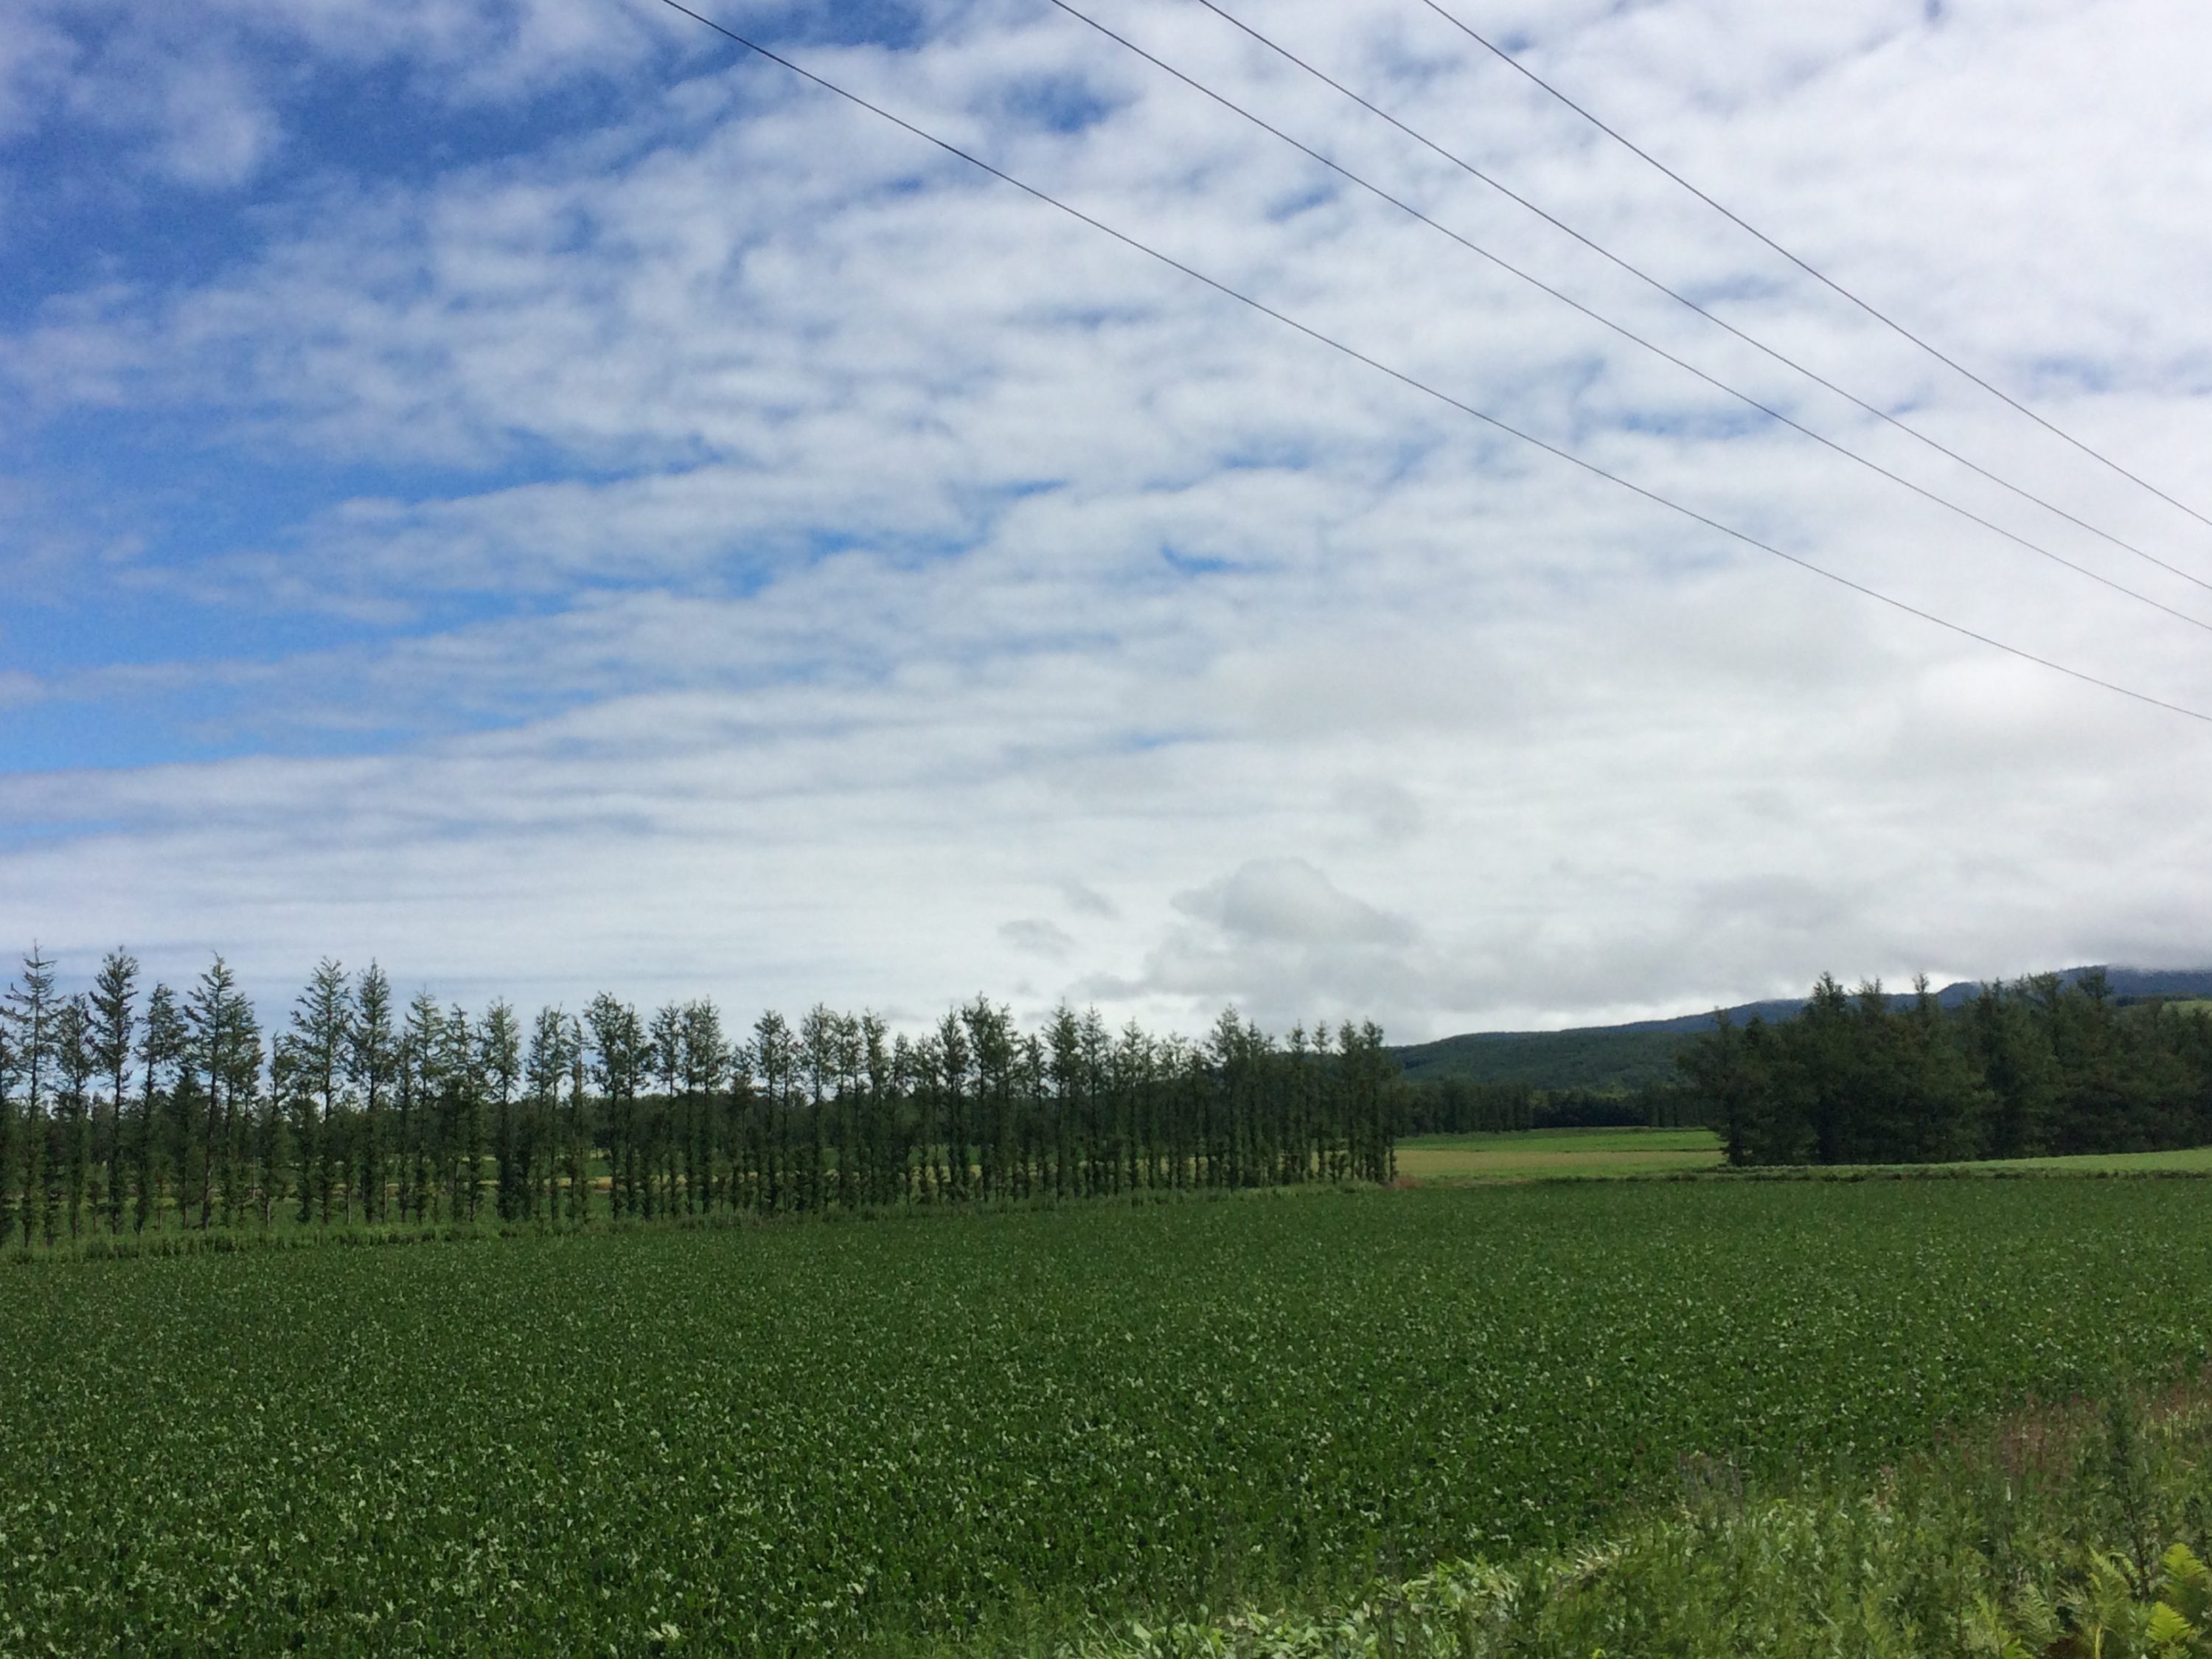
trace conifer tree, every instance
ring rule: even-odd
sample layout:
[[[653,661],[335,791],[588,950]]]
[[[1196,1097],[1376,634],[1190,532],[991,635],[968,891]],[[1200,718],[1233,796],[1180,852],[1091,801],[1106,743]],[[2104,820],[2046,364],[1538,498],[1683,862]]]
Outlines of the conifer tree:
[[[836,1188],[839,1206],[848,1211],[860,1207],[866,1188],[866,1171],[863,1166],[863,1093],[860,1084],[864,1058],[858,1020],[842,1013],[832,1016],[830,1031],[835,1079],[835,1129],[838,1168]]]
[[[491,1189],[501,1219],[589,1216],[600,1128],[616,1216],[873,1210],[901,1204],[1078,1199],[1151,1186],[1291,1184],[1318,1177],[1389,1180],[1404,1091],[1373,1024],[1275,1041],[1231,1012],[1200,1047],[1131,1027],[1113,1039],[1096,1012],[1057,1008],[1040,1031],[1018,1030],[1008,1010],[980,996],[951,1011],[924,1039],[893,1035],[882,1018],[813,1006],[795,1032],[772,1010],[756,1021],[751,1044],[732,1053],[711,1002],[667,1004],[646,1025],[629,1005],[600,995],[580,1021],[544,1010],[525,1042],[512,1008],[496,1000],[478,1018],[418,994],[398,1021],[385,975],[372,965],[354,992],[336,962],[321,962],[272,1043],[221,956],[184,998],[156,984],[137,1018],[135,961],[112,951],[88,996],[60,997],[51,966],[35,950],[0,1018],[0,1229],[52,1240],[105,1217],[114,1230],[134,1189],[137,1226],[273,1224],[277,1204],[290,1201],[299,1224],[333,1220],[338,1193],[368,1221],[471,1222]],[[1981,1066],[1925,994],[1905,1019],[1869,990],[1842,1010],[1858,1093],[1875,1103],[1838,1131],[1849,1136],[1982,1133]],[[2048,1012],[2057,1066],[2076,1100],[2099,1066],[2124,1091],[2130,1123],[2178,1124],[2197,1107],[2174,1104],[2188,1079],[2212,1077],[2212,1022],[2121,1017],[2071,990]]]
[[[833,1090],[836,1072],[835,1016],[819,1002],[801,1018],[799,1048],[806,1088],[805,1111],[806,1125],[801,1169],[801,1208],[816,1212],[826,1206],[829,1137],[825,1122],[826,1100]]]
[[[87,999],[76,994],[62,1000],[55,1021],[57,1073],[56,1109],[52,1121],[45,1231],[49,1243],[57,1237],[57,1209],[64,1217],[68,1235],[74,1240],[81,1235],[91,1176],[91,1086],[99,1069],[93,1047],[93,1020]]]
[[[681,1085],[687,1104],[686,1194],[695,1187],[699,1190],[699,1209],[711,1211],[719,1183],[717,1165],[724,1162],[730,1150],[717,1127],[728,1120],[715,1109],[724,1090],[731,1063],[719,1010],[709,999],[689,1001],[683,1009],[679,1036],[683,1059]],[[729,1188],[732,1206],[736,1202],[733,1185]]]
[[[296,1067],[297,1154],[301,1171],[298,1196],[298,1219],[304,1224],[317,1215],[327,1226],[346,1161],[343,1142],[346,1124],[342,1097],[354,1030],[355,1010],[348,977],[339,963],[326,957],[319,962],[290,1013],[289,1048]]]
[[[258,1102],[251,1115],[251,1146],[254,1173],[252,1186],[261,1229],[271,1230],[277,1206],[289,1191],[303,1211],[307,1206],[307,1182],[304,1167],[294,1156],[297,1144],[290,1127],[301,1114],[298,1097],[307,1093],[309,1085],[296,1054],[281,1035],[270,1042],[266,1050],[268,1087],[258,1091]]]
[[[173,1171],[181,1182],[183,1134],[177,1106],[180,1079],[186,1069],[190,1033],[179,1000],[170,987],[158,982],[149,995],[145,1024],[138,1051],[142,1073],[141,1104],[137,1124],[136,1225],[138,1231],[166,1224],[166,1188]]]
[[[603,993],[594,998],[586,1011],[593,1080],[599,1085],[606,1115],[611,1165],[611,1202],[616,1214],[637,1216],[647,1212],[645,1149],[641,1144],[637,1106],[647,1054],[644,1028],[634,1007]]]
[[[260,1063],[259,1031],[252,1010],[224,959],[218,953],[204,973],[185,1006],[195,1068],[204,1083],[204,1109],[198,1120],[204,1146],[195,1163],[200,1175],[200,1227],[210,1227],[219,1194],[227,1221],[234,1221],[242,1199],[241,1179],[245,1135],[257,1099]]]
[[[484,1139],[482,1103],[488,1096],[491,1108],[494,1155],[497,1161],[496,1212],[504,1218],[512,1216],[516,1206],[509,1194],[520,1195],[527,1176],[519,1167],[519,1149],[515,1127],[515,1102],[522,1075],[521,1033],[514,1009],[502,1000],[495,1000],[486,1011],[476,1030],[476,1059],[482,1085],[472,1092],[472,1116],[467,1154],[467,1219],[474,1221],[482,1189]]]
[[[761,1083],[760,1133],[766,1195],[763,1207],[771,1213],[795,1207],[792,1171],[790,1122],[799,1064],[794,1040],[782,1015],[768,1010],[755,1023],[752,1061]]]
[[[43,1200],[47,1147],[49,1097],[53,1081],[56,1018],[59,1003],[54,965],[35,942],[23,960],[22,978],[10,987],[1,1011],[10,1028],[20,1097],[15,1176],[16,1218],[22,1242],[28,1245]]]
[[[945,1013],[937,1029],[933,1049],[940,1111],[939,1120],[945,1148],[945,1177],[940,1188],[954,1203],[966,1203],[973,1189],[975,1141],[969,1084],[972,1058],[966,1023],[957,1011]]]
[[[18,1135],[15,1091],[19,1072],[13,1034],[9,1021],[0,1018],[0,1248],[12,1234]]]
[[[589,1218],[592,1188],[591,1170],[592,1132],[589,1098],[587,1095],[584,1041],[581,1022],[573,1018],[568,1023],[567,1046],[570,1066],[567,1136],[568,1185],[568,1213],[574,1221]]]
[[[389,981],[374,959],[358,983],[347,1045],[348,1079],[361,1095],[362,1115],[353,1142],[351,1188],[361,1202],[364,1221],[379,1223],[386,1218],[388,1190],[387,1111],[396,1069],[398,1042],[394,1028],[395,1012]]]
[[[864,1013],[853,1027],[858,1054],[859,1091],[861,1106],[860,1139],[865,1176],[864,1196],[870,1205],[884,1206],[905,1200],[909,1161],[900,1137],[901,1126],[895,1103],[897,1090],[893,1052],[886,1044],[888,1027],[882,1018],[872,1012]]]
[[[446,1087],[447,1022],[443,1011],[427,990],[419,991],[410,1005],[399,1039],[396,1082],[396,1134],[400,1185],[398,1206],[401,1220],[420,1223],[428,1218],[434,1121]]]
[[[527,1104],[515,1153],[515,1182],[511,1188],[502,1182],[503,1216],[509,1219],[534,1218],[539,1213],[541,1191],[543,1211],[548,1219],[556,1218],[556,1183],[562,1173],[561,1093],[571,1066],[567,1017],[557,1008],[544,1008],[535,1017],[524,1072]]]
[[[121,1231],[127,1180],[126,1126],[132,1117],[127,1103],[136,1036],[136,984],[140,964],[126,952],[116,949],[104,959],[90,996],[94,1023],[91,1046],[107,1089],[101,1113],[97,1158],[105,1176],[105,1206],[111,1234]]]
[[[659,1087],[652,1163],[657,1170],[671,1213],[678,1206],[677,1161],[690,1139],[683,1126],[689,1101],[684,1079],[686,1071],[681,1007],[672,1001],[656,1010],[648,1024],[646,1041],[647,1068]]]

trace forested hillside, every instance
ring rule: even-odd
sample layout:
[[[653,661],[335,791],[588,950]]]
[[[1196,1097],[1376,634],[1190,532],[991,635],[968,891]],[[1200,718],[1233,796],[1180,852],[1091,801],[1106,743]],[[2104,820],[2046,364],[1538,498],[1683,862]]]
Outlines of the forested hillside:
[[[1508,1084],[1543,1090],[1626,1091],[1671,1079],[1687,1033],[1614,1028],[1589,1028],[1554,1032],[1472,1033],[1392,1050],[1408,1079],[1419,1083],[1456,1081],[1475,1085]]]
[[[474,1015],[422,994],[403,1006],[378,967],[354,977],[326,961],[271,1031],[219,958],[185,991],[156,984],[142,998],[136,961],[113,952],[85,993],[64,994],[54,964],[33,951],[8,993],[0,1024],[0,1242],[41,1243],[172,1227],[573,1222],[588,1218],[793,1213],[1101,1195],[1141,1189],[1387,1180],[1392,1172],[1392,1067],[1373,1024],[1273,1038],[1225,1013],[1202,1043],[1106,1026],[1063,1006],[1040,1032],[1022,1032],[1005,1009],[977,998],[919,1037],[891,1034],[880,1018],[815,1007],[795,1025],[770,1012],[736,1037],[706,1000],[668,1005],[648,1015],[608,994],[574,1014],[548,1007],[526,1020],[502,1000]]]
[[[2158,1150],[2212,1141],[2212,1015],[2203,1005],[2124,1000],[2101,970],[2085,970],[2071,981],[2053,974],[1982,989],[1951,1008],[1924,986],[1903,1002],[1872,984],[1850,994],[1825,976],[1795,1020],[1723,1020],[1686,1048],[1680,1067],[1735,1164],[1891,1163]]]
[[[1711,1030],[1723,1017],[1740,1026],[1758,1017],[1770,1024],[1795,1018],[1806,1006],[1801,998],[1770,1000],[1650,1020],[1553,1031],[1470,1032],[1389,1050],[1410,1079],[1425,1083],[1458,1078],[1470,1084],[1514,1084],[1544,1091],[1632,1092],[1674,1079],[1677,1060],[1692,1036]],[[2212,999],[2212,969],[2154,970],[2079,966],[2051,976],[2068,987],[2091,975],[2100,975],[2109,994],[2123,1005],[2150,1000]],[[1978,981],[1954,981],[1933,993],[1940,1007],[1956,1008],[1973,1001],[1982,992]],[[1902,1010],[1916,1000],[1911,994],[1892,994],[1893,1006]]]

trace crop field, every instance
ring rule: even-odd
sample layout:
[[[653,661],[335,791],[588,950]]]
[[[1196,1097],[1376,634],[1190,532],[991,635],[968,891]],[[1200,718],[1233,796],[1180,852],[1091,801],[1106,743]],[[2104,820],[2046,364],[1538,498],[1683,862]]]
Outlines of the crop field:
[[[1719,1138],[1706,1129],[1603,1128],[1503,1132],[1408,1138],[1396,1143],[1399,1174],[1422,1183],[1492,1180],[1522,1180],[1680,1173],[1719,1168],[1724,1160]]]
[[[1400,1176],[1424,1185],[1696,1174],[1725,1168],[1719,1137],[1706,1129],[1592,1128],[1427,1135],[1401,1139],[1396,1146]],[[2212,1175],[2212,1146],[2143,1152],[2080,1154],[1936,1164],[1839,1164],[1799,1171],[1822,1179],[1844,1179],[1875,1172],[1937,1178],[1962,1172],[2002,1175]]]
[[[0,1650],[370,1653],[914,1650],[1258,1599],[1305,1601],[1451,1557],[1574,1540],[1678,1488],[1686,1455],[1739,1455],[1754,1477],[1869,1465],[1950,1421],[2205,1358],[2210,1335],[2196,1290],[2212,1268],[2212,1182],[1606,1183],[1268,1197],[890,1220],[13,1265],[0,1273],[7,1395],[0,1437]]]

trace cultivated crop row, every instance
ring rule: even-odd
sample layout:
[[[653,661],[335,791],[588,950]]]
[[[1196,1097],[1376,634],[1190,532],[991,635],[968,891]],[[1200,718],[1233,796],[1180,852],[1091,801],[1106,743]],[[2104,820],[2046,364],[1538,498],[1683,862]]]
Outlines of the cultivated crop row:
[[[0,1651],[639,1652],[679,1638],[698,1651],[823,1652],[1337,1595],[1444,1560],[1574,1540],[1678,1490],[1686,1459],[1721,1460],[1748,1478],[1832,1468],[1861,1474],[1942,1424],[2206,1355],[2199,1285],[2212,1265],[2212,1188],[2197,1182],[1657,1185],[1255,1196],[796,1228],[558,1235],[506,1243],[20,1266],[0,1273],[8,1370],[0,1454]]]

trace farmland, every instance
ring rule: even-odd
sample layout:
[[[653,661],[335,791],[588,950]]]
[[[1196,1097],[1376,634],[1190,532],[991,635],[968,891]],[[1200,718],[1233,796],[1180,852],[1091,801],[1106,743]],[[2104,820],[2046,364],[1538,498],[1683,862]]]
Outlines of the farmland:
[[[1725,1169],[1720,1140],[1711,1130],[1614,1128],[1509,1132],[1412,1137],[1397,1142],[1396,1162],[1401,1177],[1419,1184],[1450,1185],[1474,1182],[1698,1175]],[[1790,1173],[1846,1179],[1863,1175],[2124,1176],[2212,1175],[2212,1146],[2154,1152],[2082,1154],[1971,1161],[1937,1165],[1848,1165],[1809,1167]]]
[[[1577,1540],[1674,1489],[1685,1455],[1738,1455],[1756,1480],[1817,1468],[1856,1469],[1954,1421],[2204,1358],[2207,1335],[2191,1285],[2212,1267],[2212,1189],[2196,1181],[1875,1183],[1609,1182],[1085,1206],[1054,1211],[102,1261],[20,1262],[0,1274],[9,1398],[0,1431],[0,1646],[27,1651],[641,1651],[658,1643],[770,1652],[963,1643],[1250,1600],[1307,1602],[1441,1559]]]
[[[1397,1164],[1402,1176],[1422,1183],[1490,1180],[1517,1180],[1680,1174],[1718,1168],[1723,1158],[1718,1138],[1707,1129],[1626,1129],[1512,1132],[1408,1138],[1397,1143]]]

